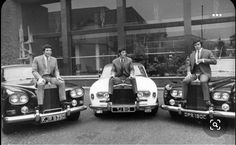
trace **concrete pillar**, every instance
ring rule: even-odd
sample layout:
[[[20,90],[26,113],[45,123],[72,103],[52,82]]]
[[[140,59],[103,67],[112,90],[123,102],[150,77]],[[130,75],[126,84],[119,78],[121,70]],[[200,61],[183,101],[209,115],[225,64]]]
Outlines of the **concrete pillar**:
[[[71,11],[71,0],[61,0],[61,31],[62,45],[63,63],[63,75],[71,75],[72,73],[72,61],[71,57],[72,45],[70,44],[72,44],[71,40],[72,41],[70,32],[71,30],[71,19],[70,15]]]
[[[186,43],[185,48],[185,50],[186,54],[190,54],[191,53],[192,43],[193,39],[192,41],[192,30],[191,25],[192,27],[191,22],[191,0],[183,0],[184,10],[183,8],[184,24],[184,33],[185,45]]]
[[[96,42],[95,49],[96,63],[96,70],[99,71],[100,65],[100,59],[99,54],[100,56],[100,50],[98,42],[97,44]]]
[[[126,46],[125,43],[126,45],[125,40],[125,33],[124,26],[126,18],[125,19],[126,2],[125,0],[117,0],[117,27],[118,31],[117,29],[118,35],[118,49],[123,48],[127,47]]]

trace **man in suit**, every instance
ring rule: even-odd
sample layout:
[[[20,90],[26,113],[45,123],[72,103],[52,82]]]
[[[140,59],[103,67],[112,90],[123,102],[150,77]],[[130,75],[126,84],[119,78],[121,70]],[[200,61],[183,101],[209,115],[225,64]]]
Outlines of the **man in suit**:
[[[34,58],[32,65],[32,72],[37,81],[37,85],[38,91],[37,90],[38,107],[35,109],[37,109],[41,112],[43,109],[44,89],[46,83],[49,83],[57,85],[59,88],[59,96],[61,103],[62,107],[65,107],[66,103],[65,86],[64,80],[61,78],[58,67],[57,60],[56,58],[51,56],[52,52],[52,46],[48,44],[46,44],[42,47],[43,51],[43,55],[38,56]]]
[[[193,81],[198,78],[197,77],[196,74],[200,74],[199,76],[203,92],[205,102],[206,101],[207,106],[212,106],[210,99],[209,93],[208,82],[210,80],[211,76],[211,71],[210,64],[216,64],[217,62],[212,52],[209,50],[202,48],[202,42],[199,40],[195,41],[193,43],[195,50],[190,55],[190,57],[188,61],[187,62],[187,76],[184,78],[183,83],[183,96],[186,100],[188,89],[188,84],[192,81]]]
[[[130,83],[132,84],[134,93],[137,93],[136,88],[136,82],[134,76],[134,69],[133,65],[132,60],[131,58],[127,57],[127,53],[125,48],[121,49],[119,49],[119,57],[113,60],[112,63],[111,78],[109,82],[109,94],[112,94],[113,92],[113,86],[114,84],[118,84],[123,82],[124,83]]]

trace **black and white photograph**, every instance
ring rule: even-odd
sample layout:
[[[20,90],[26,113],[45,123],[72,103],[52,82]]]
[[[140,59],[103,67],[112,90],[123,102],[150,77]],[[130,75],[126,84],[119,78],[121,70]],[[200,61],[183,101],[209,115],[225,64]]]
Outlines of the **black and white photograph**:
[[[45,144],[49,145],[60,144],[64,145],[77,144],[107,144],[111,145],[124,144],[157,144],[235,144],[235,105],[236,101],[235,86],[235,6],[232,0],[4,0],[1,6],[1,145],[20,144],[30,144],[34,145]]]

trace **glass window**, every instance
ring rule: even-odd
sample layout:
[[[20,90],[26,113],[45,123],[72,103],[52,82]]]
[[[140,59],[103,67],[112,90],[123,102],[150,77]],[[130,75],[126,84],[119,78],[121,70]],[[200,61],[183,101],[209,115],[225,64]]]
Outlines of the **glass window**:
[[[106,33],[92,34],[78,35],[74,35],[73,38],[73,46],[75,54],[75,57],[72,57],[75,66],[72,68],[75,68],[74,73],[75,74],[79,75],[98,74],[99,71],[107,64],[111,63],[114,58],[117,57],[117,33],[108,32]]]
[[[112,25],[116,24],[116,0],[99,0],[99,2],[96,0],[72,0],[72,30],[91,29],[95,29],[112,26]]]
[[[189,49],[186,40],[183,23],[178,22],[184,22],[183,16],[185,11],[183,6],[185,1],[181,0],[151,0],[147,1],[143,0],[126,0],[126,24],[125,28],[126,32],[126,44],[127,50],[131,55],[134,61],[142,63],[145,67],[149,76],[163,76],[180,75],[182,76],[186,74],[185,60],[187,54],[185,52]],[[209,0],[199,1],[191,0],[191,18],[192,24],[190,34],[188,34],[189,40],[202,39],[203,41],[203,47],[207,49],[212,50],[217,58],[231,58],[235,56],[235,20],[231,17],[235,17],[235,10],[231,1],[227,0],[223,1],[219,0]],[[133,16],[131,19],[131,9],[133,12]]]
[[[165,22],[178,21],[183,20],[183,0],[174,0],[127,0],[126,3],[126,22],[129,23],[136,23],[141,24],[139,23],[145,24],[158,23]]]

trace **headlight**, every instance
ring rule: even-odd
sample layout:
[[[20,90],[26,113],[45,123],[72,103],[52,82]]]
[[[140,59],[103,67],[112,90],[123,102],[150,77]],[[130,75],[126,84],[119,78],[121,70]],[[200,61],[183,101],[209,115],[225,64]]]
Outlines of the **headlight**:
[[[70,91],[70,96],[73,98],[78,98],[83,96],[84,94],[84,90],[81,88],[77,88]]]
[[[13,105],[19,105],[26,104],[29,100],[28,96],[24,95],[26,94],[20,93],[14,93],[16,94],[12,94],[9,98],[9,102]]]
[[[183,97],[182,94],[182,90],[172,90],[171,92],[171,96],[175,98],[182,98]]]
[[[151,95],[150,91],[138,91],[137,95],[139,98],[142,97],[149,97]]]
[[[108,92],[97,92],[96,96],[98,97],[96,98],[103,98],[107,99],[109,96]]]
[[[166,90],[171,90],[172,88],[173,87],[169,84],[168,84],[165,86]]]
[[[213,99],[217,101],[228,101],[229,97],[229,93],[223,92],[215,92],[213,95]]]

